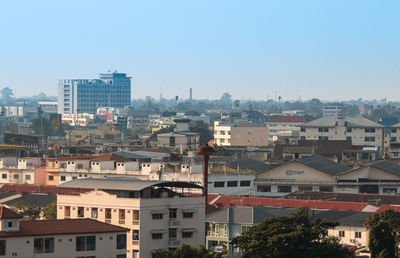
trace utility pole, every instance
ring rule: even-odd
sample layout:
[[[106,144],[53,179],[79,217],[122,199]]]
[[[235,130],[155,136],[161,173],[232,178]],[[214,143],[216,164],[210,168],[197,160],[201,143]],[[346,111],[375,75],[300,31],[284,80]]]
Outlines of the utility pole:
[[[199,147],[196,153],[203,156],[203,195],[205,198],[205,211],[206,215],[208,211],[208,200],[207,202],[208,194],[208,168],[209,156],[216,152],[215,151],[215,150],[207,144],[203,145],[204,146]]]

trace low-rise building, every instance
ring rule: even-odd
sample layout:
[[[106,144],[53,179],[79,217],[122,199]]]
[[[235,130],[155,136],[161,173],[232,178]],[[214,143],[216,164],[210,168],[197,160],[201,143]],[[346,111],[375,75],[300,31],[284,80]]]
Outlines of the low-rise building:
[[[205,197],[192,194],[201,187],[192,183],[182,182],[144,181],[125,178],[112,178],[92,179],[88,178],[70,181],[61,185],[65,187],[99,189],[79,195],[58,195],[57,204],[57,219],[68,218],[72,219],[81,218],[92,218],[104,222],[129,228],[127,240],[127,257],[132,258],[142,257],[149,258],[156,249],[174,250],[182,244],[186,244],[196,247],[204,244],[205,229],[204,225],[205,209]]]
[[[286,137],[290,139],[298,139],[300,131],[299,125],[306,123],[307,119],[303,116],[287,116],[277,115],[269,120],[266,124],[268,128],[268,140],[271,142],[276,142],[279,138]]]
[[[0,256],[9,257],[38,258],[52,257],[56,258],[73,257],[109,257],[126,258],[126,235],[127,229],[90,219],[83,219],[71,220],[67,219],[61,220],[45,220],[23,221],[20,215],[0,205]]]
[[[261,124],[251,123],[221,123],[221,125],[218,121],[214,121],[214,143],[219,146],[268,146],[268,129],[265,125]]]

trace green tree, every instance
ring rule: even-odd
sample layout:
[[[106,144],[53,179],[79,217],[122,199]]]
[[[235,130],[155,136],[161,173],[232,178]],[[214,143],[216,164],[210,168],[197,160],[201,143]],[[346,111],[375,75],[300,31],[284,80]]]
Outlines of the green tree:
[[[14,95],[14,94],[12,89],[8,87],[6,87],[0,90],[0,92],[1,97],[4,101],[8,101],[12,99]]]
[[[41,207],[30,206],[25,204],[21,202],[17,202],[19,203],[14,203],[12,209],[13,210],[21,215],[22,215],[24,220],[35,220],[39,219],[42,211]]]
[[[253,227],[242,235],[232,240],[237,245],[244,253],[243,257],[248,258],[279,258],[283,257],[312,258],[325,257],[329,258],[344,257],[354,257],[354,254],[348,249],[341,245],[338,238],[328,237],[327,230],[338,226],[337,222],[322,220],[315,220],[307,209],[300,209],[298,212],[290,216],[275,217],[266,219],[260,224]]]
[[[366,225],[369,231],[369,240],[368,244],[371,254],[371,258],[384,257],[397,257],[398,252],[397,247],[400,242],[400,213],[392,210],[386,210],[385,212],[381,213],[368,217],[366,221]]]
[[[197,247],[199,248],[191,247],[190,245],[182,244],[180,247],[175,250],[171,252],[163,249],[159,249],[153,254],[153,258],[220,258],[224,257],[225,253],[224,252],[220,253],[214,253],[210,250],[208,250],[203,246]]]
[[[47,206],[43,208],[43,214],[46,220],[53,220],[57,219],[57,206],[56,202],[51,202],[51,203],[47,205]]]
[[[207,124],[202,121],[192,121],[190,126],[190,130],[193,132],[195,132],[200,133],[200,137],[199,141],[200,145],[203,145],[207,143],[211,140],[213,139],[213,135],[211,131],[209,129],[207,125]]]

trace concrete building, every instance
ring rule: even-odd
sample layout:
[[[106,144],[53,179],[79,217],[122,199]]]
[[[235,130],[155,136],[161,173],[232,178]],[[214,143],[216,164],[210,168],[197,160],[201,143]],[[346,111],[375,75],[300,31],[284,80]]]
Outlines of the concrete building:
[[[341,117],[342,115],[342,107],[340,106],[324,106],[323,109],[323,117]]]
[[[71,181],[61,185],[67,187],[99,189],[81,195],[58,195],[57,204],[57,219],[68,218],[92,218],[104,222],[129,228],[127,244],[127,257],[134,258],[140,257],[144,258],[151,257],[152,252],[158,249],[174,250],[183,243],[196,247],[204,244],[205,228],[204,224],[205,212],[205,197],[191,195],[192,190],[201,189],[198,185],[185,182],[173,182],[145,181],[122,178],[106,179],[83,179]]]
[[[217,210],[206,215],[206,248],[219,248],[226,249],[231,253],[239,253],[239,249],[231,244],[231,240],[249,230],[252,226],[260,224],[264,219],[282,216],[289,216],[296,212],[298,209],[262,207],[245,207],[235,206]],[[355,247],[358,253],[367,249],[368,243],[368,230],[364,225],[367,217],[373,215],[373,213],[364,212],[342,211],[318,210],[313,210],[312,212],[315,219],[326,219],[339,222],[340,225],[332,229],[328,230],[328,235],[338,237],[343,245]]]
[[[6,157],[0,157],[0,183],[5,184],[37,184],[38,182],[42,182],[45,177],[45,173],[40,173],[40,160],[37,158],[28,158]]]
[[[247,123],[224,123],[220,124],[217,120],[214,123],[214,143],[220,146],[268,146],[268,129],[265,125],[261,124]]]
[[[174,132],[168,133],[162,133],[157,135],[157,145],[161,147],[167,147],[176,149],[187,150],[196,150],[200,145],[200,133],[190,131],[190,125],[189,127],[190,119],[175,119],[176,127]]]
[[[299,125],[306,123],[307,119],[303,116],[281,116],[279,115],[272,118],[266,123],[268,130],[268,140],[271,142],[277,141],[280,137],[287,137],[291,139],[298,139],[300,131]]]
[[[63,79],[59,80],[58,89],[58,113],[63,114],[69,114],[86,113],[95,114],[98,107],[109,107],[122,108],[130,105],[131,97],[131,84],[130,77],[127,77],[125,73],[120,73],[115,72],[111,73],[100,74],[100,79]]]
[[[323,118],[317,119],[304,124],[300,125],[300,139],[303,140],[351,140],[353,146],[363,146],[378,147],[382,155],[384,148],[384,126],[369,120],[362,117],[325,117]]]
[[[44,220],[22,221],[22,216],[2,206],[0,208],[0,256],[7,257],[34,258],[41,258],[52,257],[56,258],[73,257],[113,257],[122,258],[126,257],[126,233],[127,229],[90,219],[64,220]]]

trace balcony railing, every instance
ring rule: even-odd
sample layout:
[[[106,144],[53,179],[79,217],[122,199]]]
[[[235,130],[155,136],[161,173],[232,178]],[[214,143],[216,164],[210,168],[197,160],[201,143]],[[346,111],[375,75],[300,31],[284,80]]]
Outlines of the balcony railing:
[[[140,243],[140,241],[138,240],[133,240],[132,243],[132,245],[139,245]]]
[[[179,227],[180,225],[180,221],[169,221],[169,227]]]
[[[125,224],[125,220],[121,220],[120,218],[119,223],[120,224]]]
[[[139,225],[140,221],[138,220],[133,220],[132,223],[132,225]]]
[[[180,246],[180,241],[178,240],[169,240],[168,242],[168,246]]]

